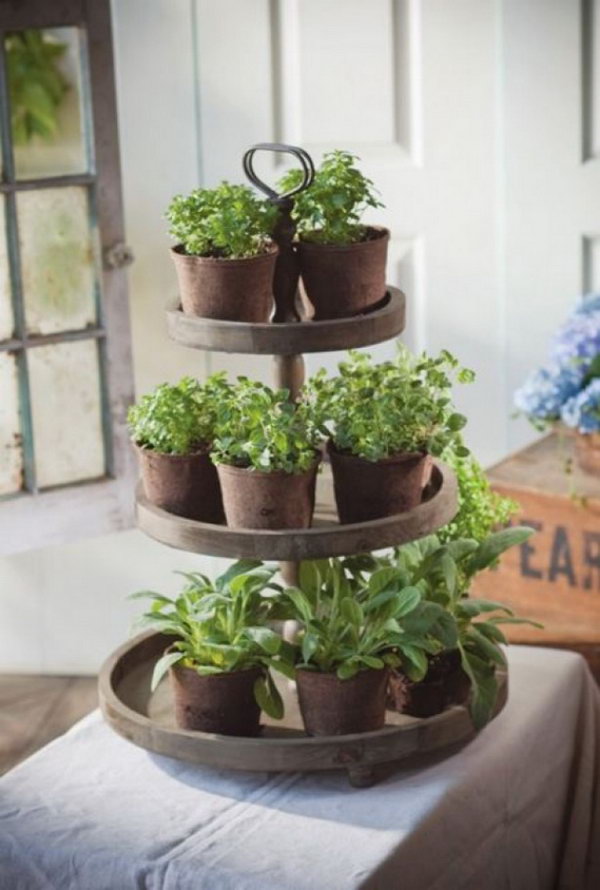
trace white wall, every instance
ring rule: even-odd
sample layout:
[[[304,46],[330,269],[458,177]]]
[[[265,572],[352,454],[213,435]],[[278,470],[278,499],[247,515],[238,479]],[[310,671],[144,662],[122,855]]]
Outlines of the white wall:
[[[563,106],[572,107],[579,81],[578,2],[548,3],[547,0],[113,0],[123,184],[128,238],[137,258],[130,275],[136,385],[140,392],[189,372],[200,375],[218,367],[239,367],[267,376],[269,367],[266,360],[242,359],[242,363],[177,347],[165,335],[163,304],[176,292],[163,214],[171,195],[223,177],[240,178],[239,159],[244,146],[278,136],[319,151],[319,119],[309,102],[320,81],[333,97],[330,105],[333,120],[344,111],[349,142],[361,135],[366,168],[378,180],[389,205],[389,220],[396,233],[391,276],[409,295],[410,341],[417,346],[448,347],[479,372],[480,382],[465,399],[479,453],[488,462],[532,437],[510,418],[510,392],[519,375],[542,359],[550,327],[564,312],[580,287],[580,269],[574,258],[581,236],[563,210],[543,206],[544,184],[556,185],[566,166],[576,169],[580,158],[561,142],[561,160],[555,162],[552,142],[562,132]],[[212,567],[216,560],[174,552],[133,531],[0,560],[0,671],[95,672],[104,657],[125,637],[138,606],[124,600],[129,592],[145,586],[173,592],[173,568]],[[370,52],[387,54],[381,68],[387,91],[373,93],[370,132],[356,133],[361,124],[352,103],[333,100],[347,85],[335,80],[338,69],[325,50],[353,40],[351,18],[337,44],[330,32],[319,31],[319,9],[343,8],[348,16],[373,11],[365,26],[377,29]],[[562,241],[552,240],[553,267],[544,266],[544,244],[538,240],[541,218],[563,213]],[[308,60],[330,59],[314,85],[297,58],[306,39],[323,41]],[[395,94],[397,102],[392,130],[377,103]],[[554,78],[543,92],[550,58]],[[526,318],[528,301],[536,308],[536,317]],[[554,110],[548,117],[544,104],[551,95]],[[531,47],[538,47],[535,65],[528,60]],[[587,234],[599,231],[586,217]],[[543,176],[534,174],[543,157]]]

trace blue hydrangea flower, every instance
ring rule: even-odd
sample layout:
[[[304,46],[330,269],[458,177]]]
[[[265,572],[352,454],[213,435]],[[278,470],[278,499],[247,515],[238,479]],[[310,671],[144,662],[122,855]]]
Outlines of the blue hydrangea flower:
[[[581,391],[569,399],[563,406],[561,412],[561,418],[567,426],[578,429],[582,433],[594,433],[600,431],[600,378],[595,378]]]
[[[592,312],[600,311],[600,293],[595,294],[590,292],[582,296],[581,301],[576,306],[573,313],[580,314],[586,314]]]
[[[577,368],[555,364],[547,368],[542,368],[532,373],[521,388],[517,390],[514,397],[515,407],[530,418],[545,421],[557,420],[560,416],[561,408],[564,403],[578,392],[581,386],[582,375]]]
[[[560,328],[555,336],[551,352],[551,357],[554,362],[563,365],[570,364],[582,371],[582,377],[590,364],[592,359],[600,353],[600,295],[588,295]]]

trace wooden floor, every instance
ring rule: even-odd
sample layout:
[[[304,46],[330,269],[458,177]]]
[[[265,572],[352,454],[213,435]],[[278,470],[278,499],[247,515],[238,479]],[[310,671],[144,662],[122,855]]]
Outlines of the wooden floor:
[[[27,675],[5,675],[0,675],[0,775],[67,730],[82,717],[97,706],[96,677],[67,677]]]

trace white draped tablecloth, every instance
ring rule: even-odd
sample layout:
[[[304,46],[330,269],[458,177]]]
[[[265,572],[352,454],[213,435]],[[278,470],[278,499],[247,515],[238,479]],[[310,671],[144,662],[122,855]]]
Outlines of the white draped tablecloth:
[[[389,890],[537,890],[541,888],[600,889],[600,695],[581,657],[569,652],[523,647],[510,648],[510,699],[503,713],[467,746],[447,759],[428,760],[421,768],[402,769],[368,790],[351,788],[344,773],[298,774],[255,774],[209,770],[152,754],[115,735],[96,711],[63,736],[0,779],[0,890],[352,890],[358,888]]]

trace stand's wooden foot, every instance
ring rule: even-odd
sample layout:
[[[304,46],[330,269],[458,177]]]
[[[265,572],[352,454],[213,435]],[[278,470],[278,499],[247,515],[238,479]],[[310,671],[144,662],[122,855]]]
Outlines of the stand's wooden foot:
[[[374,766],[355,766],[347,769],[347,773],[349,782],[353,787],[359,788],[370,787],[376,782],[376,774]]]

